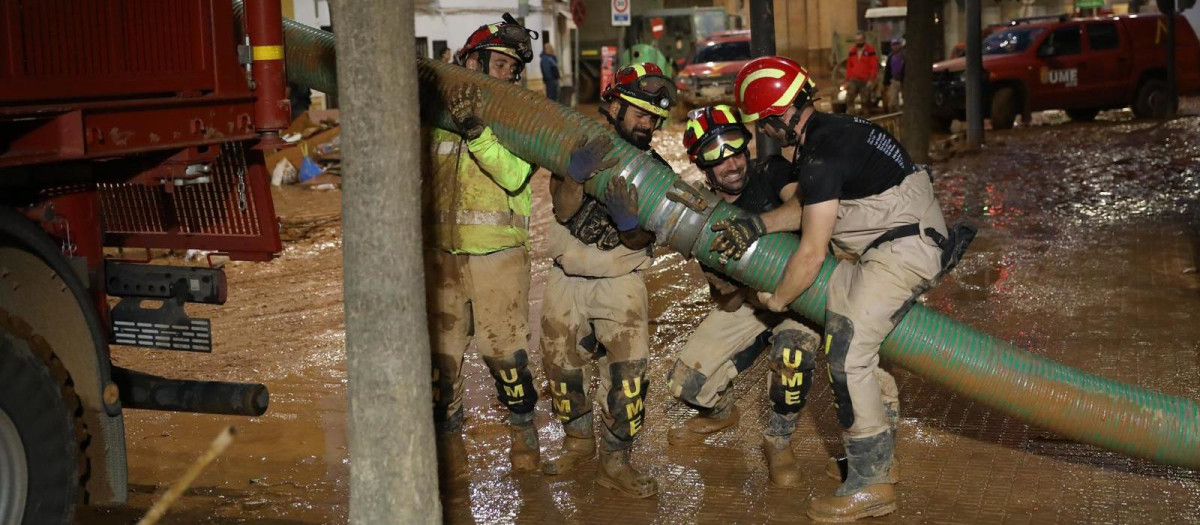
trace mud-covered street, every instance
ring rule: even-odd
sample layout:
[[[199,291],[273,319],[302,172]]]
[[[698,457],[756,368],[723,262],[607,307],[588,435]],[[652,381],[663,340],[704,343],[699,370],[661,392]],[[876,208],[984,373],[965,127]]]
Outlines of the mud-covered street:
[[[934,183],[948,220],[964,216],[976,219],[981,231],[961,265],[925,298],[928,306],[990,334],[1079,369],[1174,395],[1200,399],[1200,116],[1166,122],[1132,121],[1115,111],[1092,123],[1052,123],[990,134],[983,153],[955,156],[933,165]],[[160,492],[181,474],[225,424],[235,424],[240,431],[233,445],[198,478],[163,522],[341,523],[347,520],[349,488],[341,251],[340,194],[286,187],[275,194],[286,250],[271,263],[229,263],[229,301],[222,307],[188,307],[193,316],[213,318],[214,353],[188,354],[116,348],[115,364],[168,377],[264,382],[272,391],[268,414],[250,418],[126,410],[130,492],[129,506],[113,509],[80,508],[78,523],[131,523],[142,516]],[[807,501],[836,487],[822,472],[829,455],[841,449],[828,383],[816,381],[793,442],[803,475],[801,486],[788,490],[771,488],[758,443],[767,414],[765,362],[756,363],[736,384],[741,423],[695,447],[667,447],[666,432],[693,413],[666,393],[665,378],[686,338],[709,310],[708,289],[696,263],[661,250],[647,276],[650,292],[652,361],[646,423],[633,458],[659,480],[661,494],[649,500],[630,500],[594,485],[595,459],[576,473],[560,477],[509,473],[504,409],[495,401],[491,377],[474,353],[467,355],[466,434],[472,469],[470,487],[443,499],[451,523],[757,523],[803,521]],[[1155,464],[1065,440],[1004,413],[981,406],[920,377],[895,369],[902,404],[896,456],[902,469],[899,510],[878,523],[1135,523],[1200,521],[1200,473]],[[550,212],[545,171],[534,180],[532,355],[540,383],[539,324],[542,285],[549,267],[541,246]],[[679,144],[682,127],[678,123],[661,132],[655,145],[689,181],[700,180]],[[537,410],[543,451],[555,449],[563,435],[543,394]]]

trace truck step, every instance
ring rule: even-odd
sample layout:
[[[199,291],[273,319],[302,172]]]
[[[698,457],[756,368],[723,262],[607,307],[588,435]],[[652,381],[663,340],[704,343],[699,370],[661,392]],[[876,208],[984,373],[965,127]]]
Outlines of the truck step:
[[[158,308],[145,308],[142,301],[159,300],[151,297],[125,297],[112,308],[111,315],[113,334],[112,343],[116,344],[156,349],[201,352],[211,352],[211,323],[209,319],[191,318],[184,312],[182,300],[174,299],[162,299],[162,306]]]
[[[107,295],[123,298],[112,309],[111,314],[113,338],[111,343],[157,349],[202,352],[211,352],[211,323],[208,319],[190,318],[182,307],[187,303],[224,304],[227,293],[227,282],[223,270],[208,268],[137,264],[108,261],[104,269]],[[144,303],[161,301],[160,307],[147,307]]]

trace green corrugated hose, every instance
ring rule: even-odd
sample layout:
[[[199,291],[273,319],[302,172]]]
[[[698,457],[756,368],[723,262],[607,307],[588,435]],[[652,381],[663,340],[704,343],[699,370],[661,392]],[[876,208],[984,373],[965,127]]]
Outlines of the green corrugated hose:
[[[936,381],[956,392],[1050,430],[1066,438],[1166,464],[1200,469],[1200,406],[1193,400],[1158,393],[1086,373],[1035,355],[973,329],[920,305],[915,305],[883,343],[880,355],[917,374]],[[420,59],[418,66],[423,121],[431,125],[453,129],[444,110],[444,98],[456,87],[468,82],[483,88],[482,115],[505,146],[520,157],[563,174],[573,146],[582,137],[610,136],[615,146],[610,156],[619,159],[616,166],[595,176],[584,189],[600,199],[610,178],[622,173],[639,188],[639,222],[655,232],[660,241],[759,290],[773,290],[799,240],[793,234],[772,234],[760,239],[742,259],[723,264],[707,248],[713,236],[711,223],[745,213],[703,191],[690,190],[670,169],[648,159],[647,155],[620,139],[607,126],[530,91],[441,62]],[[293,69],[291,55],[306,53],[313,47],[332,50],[332,34],[285,25],[289,80],[335,94],[333,61]],[[824,322],[826,287],[836,261],[828,257],[812,286],[790,308],[819,324]]]

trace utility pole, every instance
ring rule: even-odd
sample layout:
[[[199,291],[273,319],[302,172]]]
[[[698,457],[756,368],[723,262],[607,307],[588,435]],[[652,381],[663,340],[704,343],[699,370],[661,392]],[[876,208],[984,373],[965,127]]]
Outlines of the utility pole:
[[[1176,29],[1178,14],[1175,0],[1167,0],[1161,4],[1166,4],[1165,13],[1167,17],[1167,72],[1168,94],[1166,113],[1166,119],[1172,119],[1177,115],[1178,97],[1176,47]]]
[[[906,21],[907,42],[905,52],[905,77],[902,87],[904,102],[904,109],[901,118],[902,131],[900,139],[914,162],[927,163],[929,159],[929,149],[932,127],[933,96],[932,83],[932,68],[934,53],[934,34],[937,27],[935,23],[935,0],[909,0]]]
[[[343,188],[344,290],[349,409],[350,522],[358,524],[393,523],[437,523],[441,520],[432,416],[431,359],[426,316],[421,232],[420,171],[403,168],[420,165],[417,81],[413,0],[355,0],[339,2],[332,12],[336,28],[337,77],[340,90],[345,178]]]
[[[776,49],[773,0],[750,0],[751,37],[751,57],[770,56],[776,55]],[[760,124],[756,128],[755,138],[757,158],[765,158],[770,155],[778,155],[782,151],[779,142],[763,133]]]
[[[981,48],[981,11],[980,0],[966,0],[967,33],[966,38],[966,94],[967,132],[967,148],[973,151],[979,149],[983,143],[984,139],[982,96],[982,87],[983,74]]]

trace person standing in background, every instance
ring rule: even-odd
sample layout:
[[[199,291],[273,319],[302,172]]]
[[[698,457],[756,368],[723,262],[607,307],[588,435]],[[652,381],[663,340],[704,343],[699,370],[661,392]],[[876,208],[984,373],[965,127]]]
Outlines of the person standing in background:
[[[851,114],[860,114],[855,105],[856,99],[860,99],[862,106],[862,114],[869,114],[872,96],[870,88],[870,84],[876,79],[879,67],[876,51],[866,40],[864,32],[857,32],[855,38],[855,44],[850,50],[846,60],[846,70],[845,77],[847,93],[846,100],[847,112]]]
[[[905,73],[905,58],[904,47],[905,43],[902,38],[898,37],[892,39],[891,43],[892,51],[888,59],[886,67],[888,73],[886,76],[890,79],[886,85],[886,96],[885,101],[886,109],[890,112],[898,111],[900,108],[900,97],[902,85]]]
[[[540,64],[543,80],[545,84],[546,94],[549,99],[558,101],[558,97],[560,81],[560,74],[557,57],[553,45],[549,43],[545,43],[541,57]]]

